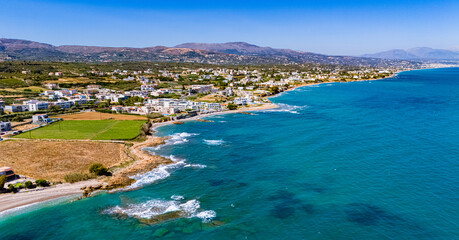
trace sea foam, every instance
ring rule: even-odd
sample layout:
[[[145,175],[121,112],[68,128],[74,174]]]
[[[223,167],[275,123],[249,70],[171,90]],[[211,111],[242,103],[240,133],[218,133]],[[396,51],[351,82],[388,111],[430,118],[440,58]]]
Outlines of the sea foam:
[[[260,110],[259,112],[285,112],[295,114],[299,114],[299,112],[298,111],[308,106],[297,106],[285,104],[280,103],[276,103],[276,104],[278,107],[276,108],[264,110]]]
[[[192,133],[183,132],[181,133],[176,133],[172,135],[171,134],[167,140],[165,140],[165,144],[159,146],[154,149],[157,150],[158,150],[164,146],[171,145],[183,144],[188,142],[190,137],[195,136],[200,134]]]
[[[139,218],[149,219],[156,216],[171,212],[180,212],[180,217],[187,218],[191,218],[196,217],[202,219],[202,222],[208,222],[216,217],[216,212],[211,210],[200,210],[200,203],[198,200],[194,199],[184,202],[182,196],[173,195],[172,198],[175,200],[169,200],[155,199],[147,201],[142,203],[136,204],[131,204],[124,206],[117,206],[104,210],[104,214],[117,214],[126,215],[130,217]]]
[[[210,140],[204,139],[203,141],[208,145],[214,146],[221,145],[225,142],[222,140]]]

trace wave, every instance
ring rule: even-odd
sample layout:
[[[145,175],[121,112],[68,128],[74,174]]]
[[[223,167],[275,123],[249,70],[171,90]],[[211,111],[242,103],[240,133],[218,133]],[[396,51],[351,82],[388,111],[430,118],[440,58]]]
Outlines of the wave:
[[[168,156],[174,163],[166,165],[161,165],[151,171],[144,174],[138,174],[132,177],[132,178],[136,180],[137,181],[126,188],[127,189],[133,189],[141,187],[145,185],[150,184],[162,179],[169,177],[172,171],[179,168],[186,166],[185,160],[184,159],[180,159],[172,155]]]
[[[207,166],[208,165],[198,164],[187,164],[183,167],[188,167],[198,169],[206,168]]]
[[[126,190],[130,190],[134,189],[139,188],[145,185],[151,184],[165,178],[169,177],[173,171],[182,168],[186,168],[191,167],[189,168],[199,169],[206,168],[206,165],[198,164],[187,164],[185,159],[179,158],[173,155],[168,156],[162,156],[171,159],[174,163],[166,165],[161,165],[149,172],[142,174],[138,174],[131,177],[137,181],[124,189]]]
[[[201,219],[203,223],[204,222],[209,222],[216,217],[216,212],[212,210],[201,210],[199,200],[194,199],[184,202],[182,196],[173,195],[171,198],[175,198],[172,200],[167,200],[155,199],[145,202],[137,204],[130,204],[123,207],[118,205],[114,207],[104,210],[103,213],[107,214],[114,215],[118,214],[136,218],[151,219],[157,216],[163,215],[167,213],[175,212],[177,213],[176,218],[192,218],[196,217]]]
[[[273,109],[261,110],[258,112],[285,112],[295,114],[299,114],[299,112],[298,111],[307,107],[308,106],[297,106],[280,103],[276,103],[276,104],[278,107]]]
[[[166,143],[155,148],[155,150],[158,150],[164,146],[171,145],[183,144],[188,142],[189,141],[188,138],[194,136],[198,135],[200,134],[183,132],[184,133],[177,133],[170,135],[168,139],[164,141]]]
[[[222,140],[208,140],[204,139],[203,141],[208,145],[214,146],[221,145],[225,142]]]

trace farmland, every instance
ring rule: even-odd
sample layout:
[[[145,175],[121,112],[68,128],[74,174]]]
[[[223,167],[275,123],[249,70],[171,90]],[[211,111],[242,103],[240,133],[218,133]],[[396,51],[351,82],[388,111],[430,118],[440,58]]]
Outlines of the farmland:
[[[134,120],[133,121],[125,120],[67,120],[59,122],[28,132],[17,135],[16,138],[47,139],[79,139],[102,140],[122,140],[133,139],[139,135],[141,126],[147,121]]]

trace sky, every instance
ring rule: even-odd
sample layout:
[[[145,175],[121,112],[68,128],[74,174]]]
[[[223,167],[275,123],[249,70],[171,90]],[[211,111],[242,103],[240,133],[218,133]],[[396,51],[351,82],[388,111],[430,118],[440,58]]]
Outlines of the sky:
[[[241,41],[258,45],[335,55],[359,55],[393,49],[403,49],[415,47],[427,47],[449,49],[459,49],[459,1],[443,0],[386,0],[364,1],[360,0],[340,1],[336,0],[272,1],[233,0],[209,1],[200,0],[188,1],[164,0],[160,1],[120,0],[0,0],[0,38],[11,38],[31,40],[56,45],[79,45],[133,47],[147,47],[160,45],[171,47],[182,43],[191,42],[217,43]]]

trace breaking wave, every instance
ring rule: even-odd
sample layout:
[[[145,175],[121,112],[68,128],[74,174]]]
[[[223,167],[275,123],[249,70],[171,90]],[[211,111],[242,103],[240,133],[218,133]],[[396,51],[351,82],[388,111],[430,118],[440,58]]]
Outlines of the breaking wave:
[[[176,133],[172,135],[171,134],[167,140],[165,140],[165,144],[159,146],[154,149],[157,150],[158,150],[164,146],[171,145],[183,144],[188,142],[189,141],[188,138],[194,136],[198,135],[200,134],[183,132],[184,133]]]
[[[279,107],[272,109],[262,110],[259,112],[285,112],[295,114],[299,114],[299,112],[298,111],[308,106],[297,106],[280,103],[276,103],[276,105]]]
[[[221,145],[225,142],[222,140],[208,140],[204,139],[203,141],[208,145],[214,146]]]
[[[184,159],[180,159],[172,155],[168,156],[174,163],[166,165],[163,165],[159,166],[151,171],[144,174],[138,174],[132,177],[132,178],[136,180],[137,181],[126,188],[128,189],[133,189],[141,187],[145,185],[150,184],[162,179],[166,178],[170,176],[171,172],[179,168],[186,166],[185,160]]]
[[[211,210],[200,210],[200,203],[198,200],[194,199],[184,202],[182,196],[173,195],[171,198],[174,200],[165,200],[155,199],[145,202],[137,204],[131,204],[124,206],[116,206],[102,211],[106,214],[110,214],[114,215],[116,214],[125,215],[136,218],[150,219],[167,213],[176,212],[178,217],[183,218],[191,218],[195,217],[199,218],[204,222],[209,222],[216,217],[216,212]]]
[[[149,172],[142,174],[138,174],[131,177],[137,181],[125,188],[127,190],[139,188],[145,185],[151,184],[159,180],[164,179],[170,176],[172,172],[178,169],[183,168],[192,168],[199,169],[206,168],[206,165],[198,164],[188,164],[185,159],[179,158],[173,155],[168,156],[162,156],[171,159],[174,163],[166,165],[161,165]]]

